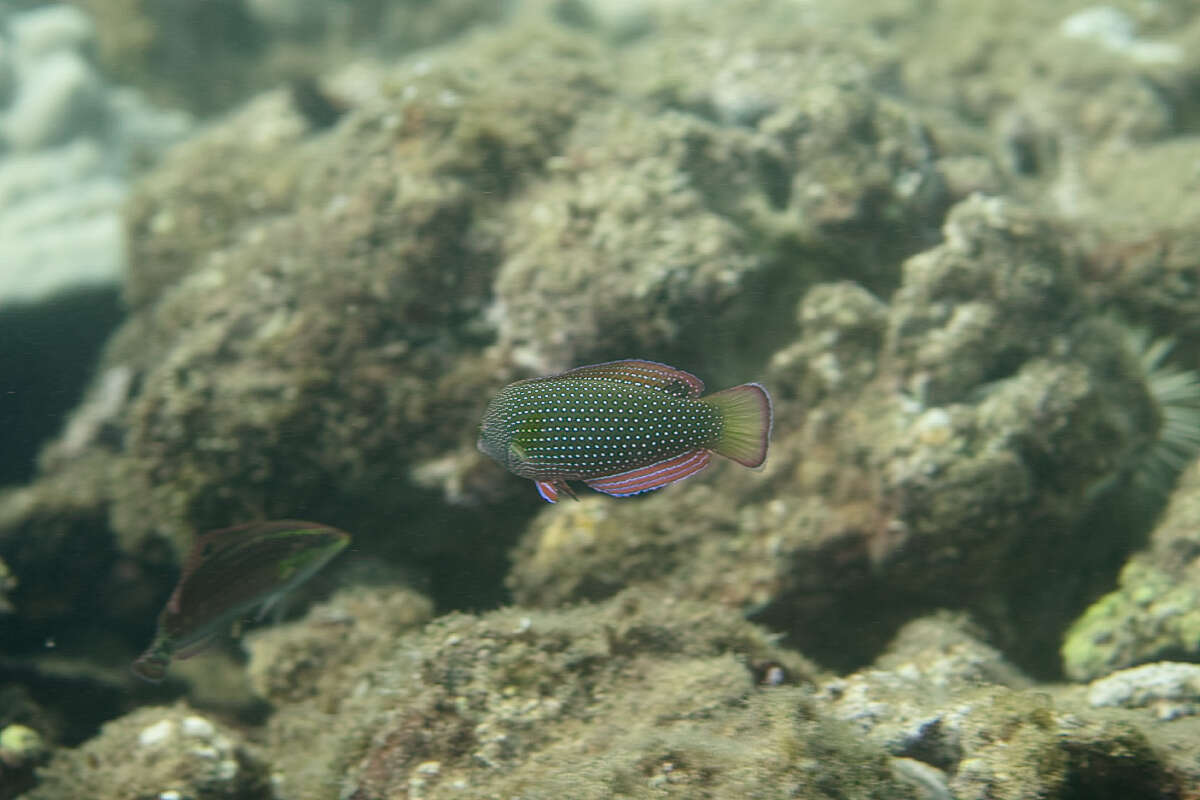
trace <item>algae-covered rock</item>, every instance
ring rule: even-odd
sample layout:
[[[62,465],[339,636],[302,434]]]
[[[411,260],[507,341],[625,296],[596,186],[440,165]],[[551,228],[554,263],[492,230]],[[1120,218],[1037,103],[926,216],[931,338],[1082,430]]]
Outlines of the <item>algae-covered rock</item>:
[[[970,705],[959,722],[963,756],[950,786],[953,796],[967,800],[1033,800],[1044,797],[1068,797],[1077,790],[1087,796],[1174,798],[1179,796],[1183,786],[1173,777],[1144,734],[1128,722],[1084,720],[1035,693],[1018,694],[992,690]]]
[[[427,622],[432,615],[432,606],[427,597],[408,587],[383,588],[356,586],[342,590],[311,610],[304,625],[281,626],[259,630],[249,636],[246,643],[251,655],[248,678],[258,695],[279,706],[317,697],[326,702],[347,684],[347,670],[356,670],[362,662],[385,657],[395,646],[395,641],[404,633]]]
[[[769,381],[774,390],[793,399],[797,422],[802,421],[804,412],[832,395],[848,396],[866,386],[876,372],[888,318],[888,306],[861,285],[850,280],[831,283],[819,283],[806,292],[797,307],[796,319],[804,335],[795,343],[776,352],[770,362]]]
[[[181,705],[172,707],[145,707],[107,724],[99,736],[77,749],[57,751],[39,775],[39,785],[25,795],[32,800],[48,800],[67,797],[87,797],[102,800],[135,797],[194,797],[200,800],[266,800],[275,796],[268,768],[258,752],[244,742],[238,733]]]
[[[359,65],[322,81],[347,107],[337,126],[315,129],[282,90],[263,95],[181,146],[135,190],[129,206],[131,316],[108,344],[89,398],[42,456],[40,483],[88,486],[86,516],[103,522],[95,535],[133,563],[161,563],[164,548],[181,554],[196,532],[249,519],[303,515],[344,528],[388,557],[419,561],[433,573],[458,577],[433,589],[461,604],[498,602],[505,551],[530,512],[526,491],[473,453],[474,427],[491,390],[526,371],[616,355],[668,356],[718,384],[757,377],[749,353],[765,359],[792,330],[794,305],[815,276],[832,277],[858,257],[832,255],[852,244],[882,286],[894,279],[893,255],[908,252],[937,229],[927,214],[943,201],[890,189],[929,162],[916,111],[875,96],[865,84],[846,90],[829,72],[824,93],[808,94],[789,123],[761,128],[691,112],[644,85],[621,89],[655,54],[645,49],[614,73],[604,44],[532,21],[391,67]],[[851,132],[861,133],[837,192],[863,213],[818,215],[790,184],[835,181],[832,153]],[[17,532],[35,523],[15,500],[0,535],[0,552],[18,578],[39,567],[12,554],[48,560],[61,556],[50,537],[33,549],[17,548]],[[871,229],[881,191],[896,226]],[[760,82],[775,68],[769,60],[741,71],[739,80]],[[752,18],[743,45],[771,34],[771,22]],[[884,151],[893,154],[880,169],[865,167]],[[784,114],[786,93],[771,101]]]
[[[1037,564],[1097,564],[1097,575],[1112,569],[1128,545],[1126,530],[1092,523],[1087,510],[1106,485],[1132,469],[1155,435],[1160,417],[1144,372],[1121,327],[1088,320],[1071,247],[1033,213],[1000,200],[974,197],[951,209],[942,244],[908,259],[899,291],[886,306],[860,288],[814,288],[801,305],[802,336],[771,361],[780,423],[764,475],[721,466],[681,488],[626,505],[588,502],[551,509],[536,520],[519,547],[508,583],[521,602],[554,605],[575,599],[603,597],[634,581],[665,585],[681,595],[714,599],[743,608],[792,636],[807,651],[847,667],[872,654],[905,619],[933,605],[970,608],[1040,670],[1052,670],[1048,645],[1101,580],[1075,571],[1048,586]],[[1010,629],[1010,614],[1039,623]]]
[[[819,706],[853,725],[864,736],[897,757],[915,760],[943,776],[942,796],[968,800],[1072,797],[1077,790],[1091,797],[1176,798],[1191,779],[1190,753],[1175,759],[1159,737],[1162,732],[1132,714],[1110,715],[1091,710],[1079,694],[1035,686],[992,648],[978,639],[972,625],[946,613],[910,622],[871,667],[823,683],[817,692]]]
[[[857,11],[766,0],[654,5],[653,20],[672,35],[590,37],[586,10],[544,3],[570,29],[530,18],[394,64],[357,65],[307,84],[341,114],[317,125],[294,90],[269,92],[203,129],[143,181],[130,198],[130,317],[108,346],[87,399],[43,454],[35,482],[0,494],[0,555],[18,581],[3,632],[15,631],[20,669],[50,674],[33,656],[56,632],[73,652],[123,666],[134,618],[153,619],[153,597],[196,532],[248,519],[303,516],[348,529],[365,556],[412,568],[431,590],[347,588],[298,624],[252,634],[248,681],[274,710],[253,735],[264,749],[238,767],[253,798],[268,771],[285,797],[983,797],[1174,796],[1178,764],[1127,709],[1088,709],[1077,686],[1042,700],[1012,662],[1050,676],[1062,628],[1107,584],[1139,534],[1120,498],[1170,422],[1152,374],[1109,309],[1187,320],[1190,249],[1181,246],[1164,265],[1110,272],[1084,216],[1068,227],[1044,209],[1088,210],[1071,178],[1120,142],[1157,142],[1172,132],[1160,114],[1147,72],[1093,64],[1071,67],[1038,38],[1054,95],[1050,116],[995,75],[1023,54],[1023,24],[967,8],[969,48],[939,29],[951,69],[906,51],[926,19],[872,6],[865,25],[845,24]],[[686,483],[636,500],[593,496],[551,508],[473,450],[478,415],[497,386],[540,371],[633,355],[696,371],[713,388],[762,379],[777,401],[772,453],[761,473],[722,462]],[[222,30],[252,14],[219,70],[259,63],[260,25],[283,37],[318,35],[330,9],[300,0],[257,0],[181,10],[131,2],[132,65],[161,43]],[[77,750],[60,752],[40,792],[80,793],[82,765],[183,732],[175,710],[165,720],[134,713]],[[139,774],[185,781],[137,791],[199,793],[185,755],[166,750]],[[228,15],[206,30],[141,29],[147,18],[187,20],[186,14]],[[943,619],[911,621],[937,607],[972,613],[993,644]],[[1176,557],[1143,556],[1168,587],[1186,586]],[[874,665],[838,681],[819,675],[804,656],[847,670]],[[99,797],[126,774],[115,767],[96,776]],[[236,94],[272,72],[267,66],[228,84]],[[470,615],[439,612],[495,607],[512,598],[517,607]],[[216,677],[240,676],[241,665],[226,657]],[[1101,98],[1091,112],[1077,77]],[[1169,66],[1167,88],[1191,85]]]
[[[1151,661],[1195,659],[1200,652],[1200,528],[1200,466],[1194,464],[1185,473],[1162,518],[1152,533],[1148,548],[1132,557],[1122,570],[1117,588],[1095,601],[1068,630],[1061,646],[1065,672],[1075,680],[1090,680],[1124,668]]]
[[[451,614],[364,653],[350,646],[334,681],[310,672],[289,684],[325,680],[320,694],[281,708],[268,724],[268,742],[284,795],[298,798],[325,797],[332,779],[351,797],[617,797],[917,797],[911,785],[895,777],[888,759],[821,714],[803,688],[816,673],[801,657],[773,645],[765,632],[726,610],[635,590],[600,605],[555,612],[513,608],[478,616]],[[348,641],[315,613],[302,625],[270,634],[292,644],[255,650],[252,671],[265,677],[279,674],[271,659],[293,660],[297,650],[313,652],[320,641]]]
[[[45,760],[48,753],[43,737],[34,729],[19,723],[12,723],[4,726],[0,731],[0,800],[9,800],[35,784],[34,769],[37,764]]]
[[[466,0],[431,3],[413,0],[392,3],[360,2],[345,4],[314,3],[309,0],[209,0],[203,3],[176,3],[169,0],[86,0],[81,4],[95,16],[99,59],[107,70],[125,82],[137,85],[162,104],[183,105],[203,114],[223,110],[252,94],[299,75],[319,74],[357,53],[376,51],[394,55],[443,42],[479,23],[494,22],[503,16],[503,4]]]
[[[584,50],[546,38],[527,52],[527,60],[505,59],[507,40],[477,49],[480,60],[505,62],[514,73],[498,83],[493,73],[408,67],[391,76],[355,73],[369,88],[357,113],[331,133],[312,138],[282,97],[269,96],[174,154],[167,166],[143,185],[131,211],[135,242],[129,295],[139,310],[112,341],[99,373],[130,376],[106,424],[49,451],[47,472],[97,471],[105,477],[93,510],[107,516],[123,552],[140,552],[165,537],[181,552],[192,533],[250,516],[311,516],[336,522],[359,536],[389,536],[394,547],[432,552],[458,549],[453,537],[420,535],[413,524],[429,505],[430,491],[406,485],[408,471],[471,441],[476,416],[495,378],[481,348],[487,337],[481,321],[496,257],[495,241],[475,219],[547,158],[570,123],[573,106],[583,102],[591,64]],[[555,57],[582,76],[576,88],[549,81],[540,66]],[[498,541],[484,530],[503,521],[472,515],[473,522],[437,529],[468,533],[477,542]],[[515,76],[544,74],[541,90]],[[97,469],[92,454],[108,463]]]
[[[1119,706],[1129,708],[1149,707],[1159,719],[1172,720],[1200,713],[1200,665],[1174,662],[1158,662],[1116,672],[1091,682],[1088,692],[1088,699],[1092,706]]]
[[[625,108],[610,105],[600,114],[582,119],[554,162],[552,174],[513,203],[504,246],[507,255],[496,277],[496,305],[491,312],[498,321],[500,344],[515,351],[514,358],[534,371],[548,372],[614,352],[635,352],[639,348],[704,351],[703,343],[688,340],[706,332],[767,323],[760,308],[749,308],[739,298],[765,289],[775,255],[747,232],[729,212],[744,206],[769,206],[770,181],[783,167],[772,141],[679,114],[639,115]]]

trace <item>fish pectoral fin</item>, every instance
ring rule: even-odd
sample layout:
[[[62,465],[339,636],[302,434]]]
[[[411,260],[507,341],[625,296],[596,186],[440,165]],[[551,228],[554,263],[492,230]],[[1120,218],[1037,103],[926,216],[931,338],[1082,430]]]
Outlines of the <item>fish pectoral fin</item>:
[[[595,490],[618,497],[627,496],[657,489],[691,476],[704,469],[711,459],[711,453],[706,449],[692,451],[646,466],[612,475],[585,480],[585,483]]]

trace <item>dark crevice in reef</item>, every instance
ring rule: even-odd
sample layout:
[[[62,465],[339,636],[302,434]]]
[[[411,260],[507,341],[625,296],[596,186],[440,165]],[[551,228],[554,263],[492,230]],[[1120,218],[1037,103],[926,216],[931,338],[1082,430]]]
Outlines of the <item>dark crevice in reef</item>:
[[[0,486],[29,482],[34,473],[36,456],[43,443],[60,429],[68,412],[77,404],[91,376],[94,364],[106,339],[123,317],[117,289],[94,289],[71,292],[52,302],[33,305],[12,305],[0,310]]]

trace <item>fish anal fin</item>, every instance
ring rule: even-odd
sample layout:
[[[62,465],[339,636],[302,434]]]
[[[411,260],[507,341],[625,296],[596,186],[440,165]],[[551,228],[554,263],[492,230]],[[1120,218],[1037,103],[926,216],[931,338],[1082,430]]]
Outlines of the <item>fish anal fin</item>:
[[[560,374],[552,378],[570,377],[575,378],[600,378],[642,385],[678,396],[696,398],[703,394],[704,384],[699,378],[683,370],[653,361],[629,359],[579,367]]]
[[[701,449],[692,451],[646,466],[613,475],[590,479],[584,481],[593,489],[615,496],[627,496],[657,489],[688,477],[704,469],[712,457],[708,450]]]
[[[290,605],[289,601],[290,593],[285,591],[280,591],[269,596],[261,605],[255,617],[255,622],[262,622],[270,613],[272,624],[279,624],[285,616]]]
[[[578,500],[577,496],[566,481],[561,479],[550,481],[535,481],[536,487],[540,496],[549,503],[556,503],[560,494],[565,494],[573,499]]]
[[[212,644],[216,637],[216,632],[213,631],[180,648],[173,653],[175,660],[186,660],[195,656],[207,650]]]

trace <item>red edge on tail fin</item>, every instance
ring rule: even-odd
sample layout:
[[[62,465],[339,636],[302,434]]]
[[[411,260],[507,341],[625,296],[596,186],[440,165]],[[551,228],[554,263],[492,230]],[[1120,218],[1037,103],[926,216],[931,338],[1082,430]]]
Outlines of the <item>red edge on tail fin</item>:
[[[721,411],[724,418],[724,426],[721,437],[714,449],[717,453],[750,468],[760,467],[766,460],[770,436],[773,428],[773,410],[771,398],[765,387],[757,383],[746,383],[706,396],[703,400]]]

